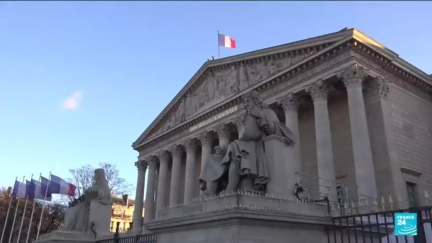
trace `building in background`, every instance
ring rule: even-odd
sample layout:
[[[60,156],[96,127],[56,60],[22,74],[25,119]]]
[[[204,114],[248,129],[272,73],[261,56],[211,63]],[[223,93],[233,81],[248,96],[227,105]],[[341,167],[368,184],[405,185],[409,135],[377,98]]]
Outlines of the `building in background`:
[[[112,232],[116,232],[117,223],[119,223],[119,233],[123,233],[128,232],[131,228],[131,223],[133,226],[133,214],[135,207],[135,200],[130,199],[129,200],[128,195],[124,195],[122,199],[118,198],[113,200],[112,213],[110,227],[110,231]],[[144,216],[144,211],[143,209],[142,216],[143,218]]]

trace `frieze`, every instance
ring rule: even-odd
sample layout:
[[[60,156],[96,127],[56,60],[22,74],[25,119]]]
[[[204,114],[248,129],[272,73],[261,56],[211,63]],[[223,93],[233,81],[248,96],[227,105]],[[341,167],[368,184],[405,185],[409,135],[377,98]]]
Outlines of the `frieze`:
[[[220,119],[237,111],[238,109],[238,105],[235,106],[230,108],[208,119],[193,126],[189,128],[189,131],[192,132],[211,123]]]

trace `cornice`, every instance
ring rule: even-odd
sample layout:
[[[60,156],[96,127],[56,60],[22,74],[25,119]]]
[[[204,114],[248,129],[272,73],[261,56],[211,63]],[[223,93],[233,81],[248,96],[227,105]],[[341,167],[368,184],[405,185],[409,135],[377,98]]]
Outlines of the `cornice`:
[[[241,103],[241,96],[245,93],[251,90],[261,91],[277,84],[284,80],[290,79],[297,75],[314,67],[331,57],[334,56],[347,48],[366,54],[368,58],[383,65],[387,72],[390,72],[397,76],[400,76],[403,80],[429,92],[432,92],[432,77],[419,70],[413,66],[408,67],[402,62],[398,55],[359,31],[354,29],[349,31],[353,34],[331,45],[326,46],[316,53],[283,71],[277,73],[231,97],[224,102],[215,105],[202,112],[196,114],[186,121],[157,136],[150,139],[139,144],[133,144],[133,148],[139,151],[145,147],[150,146],[162,140],[194,125],[216,114],[237,104]],[[213,61],[212,64],[204,65],[182,90],[138,139],[139,140],[159,122],[161,117],[170,106],[171,103],[175,102],[180,94],[191,87],[190,82],[203,73],[203,68],[209,69],[210,68],[220,68],[224,65],[236,65],[231,62],[238,60],[248,63],[248,58],[261,55],[267,49]],[[269,55],[284,55],[279,53]],[[293,50],[296,46],[291,46]],[[282,45],[289,46],[292,44]],[[258,58],[266,58],[262,56]]]

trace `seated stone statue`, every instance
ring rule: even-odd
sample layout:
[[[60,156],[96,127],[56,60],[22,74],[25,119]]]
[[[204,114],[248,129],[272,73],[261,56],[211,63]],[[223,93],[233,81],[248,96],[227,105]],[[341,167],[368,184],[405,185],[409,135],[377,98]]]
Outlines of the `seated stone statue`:
[[[263,138],[270,135],[276,135],[281,138],[287,144],[291,146],[294,144],[294,135],[286,125],[280,122],[275,112],[262,102],[257,91],[251,91],[243,97],[246,113],[243,128],[239,133],[239,139],[230,143],[227,148],[216,148],[216,153],[210,156],[206,162],[199,178],[201,189],[204,195],[213,195],[225,190],[229,192],[239,189],[245,190],[261,192],[265,192],[267,184],[271,178],[269,174],[267,165]]]
[[[80,199],[78,203],[74,203],[68,208],[68,212],[65,221],[64,226],[59,230],[64,231],[74,231],[87,232],[91,231],[91,227],[92,223],[89,218],[90,212],[90,205],[91,201],[96,201],[100,204],[105,206],[111,204],[111,197],[110,190],[108,185],[108,181],[106,180],[105,173],[103,169],[96,169],[94,173],[94,180],[95,182],[93,186],[85,191],[84,195]]]

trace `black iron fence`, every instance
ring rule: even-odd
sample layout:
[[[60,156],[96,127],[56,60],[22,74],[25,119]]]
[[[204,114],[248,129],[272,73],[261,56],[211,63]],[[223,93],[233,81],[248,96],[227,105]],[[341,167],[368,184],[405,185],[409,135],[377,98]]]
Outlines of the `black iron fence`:
[[[153,234],[144,234],[146,235],[142,235],[123,237],[117,235],[115,236],[113,237],[115,238],[96,241],[96,243],[157,243],[157,235]]]
[[[378,212],[374,212],[362,214],[338,216],[339,217],[332,217],[332,226],[326,228],[327,233],[328,243],[412,243],[432,243],[432,207],[420,207],[418,208],[411,208],[403,210],[398,210]],[[395,213],[417,213],[417,235],[412,236],[395,234]]]

